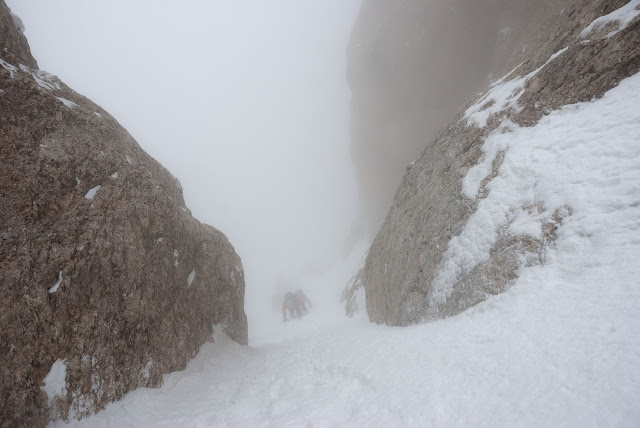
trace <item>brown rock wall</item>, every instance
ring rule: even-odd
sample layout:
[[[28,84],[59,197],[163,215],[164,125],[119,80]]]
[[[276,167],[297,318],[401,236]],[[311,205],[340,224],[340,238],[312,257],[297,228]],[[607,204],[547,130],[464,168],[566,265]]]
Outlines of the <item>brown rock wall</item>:
[[[212,341],[212,325],[219,325],[237,342],[247,344],[247,321],[244,312],[244,278],[241,260],[221,231],[195,220],[185,206],[179,181],[140,148],[133,138],[105,111],[49,74],[19,64],[36,64],[25,57],[28,48],[13,52],[22,33],[6,26],[8,8],[0,0],[0,37],[9,49],[0,53],[0,162],[0,426],[41,426],[52,418],[88,415],[135,388],[160,386],[163,374],[184,368],[205,341]],[[56,360],[66,360],[66,393],[50,401],[43,389],[43,380]]]

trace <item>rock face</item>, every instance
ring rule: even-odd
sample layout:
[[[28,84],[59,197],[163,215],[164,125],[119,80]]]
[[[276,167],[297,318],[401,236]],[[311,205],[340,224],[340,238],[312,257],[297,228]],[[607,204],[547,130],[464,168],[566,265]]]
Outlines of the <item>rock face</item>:
[[[236,342],[247,344],[247,322],[244,310],[244,275],[240,259],[222,232],[195,220],[185,206],[179,181],[140,148],[133,138],[105,111],[37,67],[24,37],[15,24],[5,3],[0,0],[0,159],[0,406],[0,426],[42,426],[50,419],[87,416],[135,388],[160,386],[163,374],[182,369],[203,343],[212,340],[212,327],[217,324]]]
[[[19,27],[23,25],[19,17],[11,12],[3,0],[0,4],[0,33],[3,39],[0,39],[0,49],[4,58],[11,63],[18,62],[36,70],[38,67],[36,60],[32,57],[29,45],[26,38],[23,34],[24,29]]]
[[[550,17],[557,16],[570,0],[415,0],[405,1],[365,0],[362,6],[348,47],[348,79],[352,91],[351,124],[351,153],[356,172],[361,202],[361,226],[373,238],[384,218],[408,163],[416,159],[427,143],[433,140],[442,126],[474,96],[485,89],[491,81],[507,72],[523,51],[531,48],[530,39]]]
[[[517,275],[520,267],[544,262],[544,250],[553,243],[564,218],[571,215],[571,207],[562,207],[547,213],[544,200],[518,209],[533,215],[544,213],[547,219],[542,228],[539,239],[511,234],[509,218],[498,226],[484,261],[476,264],[467,263],[463,257],[454,257],[456,252],[480,244],[463,233],[478,205],[490,192],[490,181],[495,178],[505,153],[498,154],[478,181],[479,189],[476,196],[464,191],[463,181],[469,170],[481,161],[483,143],[491,133],[507,132],[510,122],[520,126],[533,126],[546,114],[568,104],[587,101],[600,97],[624,78],[635,74],[640,68],[640,20],[637,16],[628,22],[614,19],[618,14],[609,14],[625,6],[632,16],[636,3],[623,0],[574,0],[561,13],[549,20],[527,42],[527,49],[511,59],[509,66],[514,70],[456,115],[426,147],[419,158],[407,168],[390,210],[370,249],[365,265],[344,293],[348,313],[357,310],[356,297],[361,286],[366,290],[366,307],[371,321],[393,325],[404,325],[456,314],[494,294],[504,291]],[[408,126],[416,130],[420,125],[412,122]],[[407,22],[397,22],[398,26],[407,26]],[[605,14],[609,17],[594,21]]]

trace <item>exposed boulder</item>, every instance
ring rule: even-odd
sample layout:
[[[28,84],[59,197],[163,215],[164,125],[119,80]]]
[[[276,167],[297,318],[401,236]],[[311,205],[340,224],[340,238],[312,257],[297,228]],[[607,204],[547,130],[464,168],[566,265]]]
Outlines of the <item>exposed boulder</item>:
[[[383,226],[373,242],[365,264],[354,284],[364,286],[366,291],[366,307],[371,321],[393,325],[404,325],[456,314],[494,294],[504,291],[511,283],[522,266],[543,263],[546,248],[553,244],[563,220],[573,212],[570,206],[548,207],[543,200],[516,208],[523,214],[545,218],[538,238],[510,233],[510,226],[517,214],[509,213],[497,227],[495,235],[475,237],[467,233],[471,216],[491,191],[490,183],[496,176],[505,154],[500,151],[487,163],[482,148],[487,138],[497,133],[509,133],[509,126],[533,126],[545,115],[568,104],[588,101],[597,98],[640,69],[640,21],[637,1],[615,0],[575,0],[528,40],[526,51],[514,56],[511,65],[513,70],[473,101],[443,128],[435,140],[427,145],[420,157],[408,167]],[[485,248],[486,253],[477,264],[465,259],[465,250]],[[629,20],[616,20],[621,7],[627,7]],[[482,161],[486,167],[474,169],[475,178],[469,176],[470,170]],[[473,192],[466,188],[465,179],[476,182]],[[345,291],[345,296],[356,296],[356,289]]]
[[[218,325],[236,342],[247,344],[247,321],[244,311],[244,275],[241,260],[222,232],[197,221],[186,207],[178,180],[140,148],[136,141],[105,111],[51,75],[38,69],[23,35],[16,26],[4,1],[0,3],[0,165],[0,426],[42,426],[50,419],[87,416],[135,388],[160,386],[163,374],[183,369],[204,342],[212,341],[213,325]]]

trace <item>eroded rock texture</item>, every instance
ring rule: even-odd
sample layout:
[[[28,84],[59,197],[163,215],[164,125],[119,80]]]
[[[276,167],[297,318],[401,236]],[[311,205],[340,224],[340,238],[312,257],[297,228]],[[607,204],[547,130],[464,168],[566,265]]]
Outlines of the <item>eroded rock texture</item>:
[[[184,368],[205,341],[212,341],[212,326],[219,325],[237,342],[247,344],[247,322],[244,310],[244,278],[241,260],[222,232],[195,220],[186,207],[178,180],[142,150],[135,141],[107,112],[63,84],[55,77],[37,69],[26,40],[13,21],[4,2],[0,1],[0,208],[0,426],[41,426],[54,417],[80,417],[94,412],[134,388],[160,386],[163,374]],[[56,361],[57,373],[62,372],[62,385],[58,388],[42,383]]]
[[[519,99],[503,108],[497,104],[491,93],[479,96],[448,123],[433,141],[427,144],[419,158],[407,168],[390,210],[372,245],[364,267],[343,295],[347,302],[347,313],[356,310],[357,288],[364,286],[366,291],[366,307],[371,321],[393,325],[404,325],[456,314],[494,294],[504,291],[516,276],[521,266],[544,262],[544,249],[553,243],[564,218],[571,214],[571,207],[562,207],[547,215],[548,221],[542,225],[541,239],[510,235],[508,221],[500,227],[486,261],[467,270],[463,262],[444,287],[438,275],[450,260],[445,260],[445,254],[453,239],[461,234],[478,204],[490,191],[486,186],[496,176],[503,154],[497,156],[488,175],[483,179],[475,199],[464,195],[462,191],[463,178],[482,156],[481,147],[490,132],[500,130],[507,119],[520,126],[533,126],[546,114],[568,104],[587,101],[600,97],[624,78],[635,74],[640,68],[640,18],[636,17],[622,31],[620,22],[612,22],[588,32],[583,31],[596,19],[630,3],[625,0],[578,0],[572,2],[526,41],[527,50],[514,55],[506,69],[516,69],[505,78],[506,83],[522,79],[522,89],[511,94]],[[468,112],[490,112],[485,123],[470,121]],[[544,200],[535,205],[518,208],[534,215],[545,210]],[[409,127],[415,130],[422,115],[409,117]],[[394,62],[394,67],[402,69],[404,62]],[[408,22],[397,22],[398,27],[407,26]]]

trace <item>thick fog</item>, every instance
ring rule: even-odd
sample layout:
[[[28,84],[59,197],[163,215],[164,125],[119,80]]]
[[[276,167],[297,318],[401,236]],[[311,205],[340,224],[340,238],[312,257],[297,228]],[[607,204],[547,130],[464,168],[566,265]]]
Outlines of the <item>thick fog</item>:
[[[195,217],[224,231],[242,258],[246,281],[246,309],[251,329],[265,310],[272,311],[272,292],[284,283],[296,289],[301,279],[326,270],[346,253],[347,238],[356,214],[357,200],[348,142],[349,92],[346,80],[346,48],[361,0],[191,1],[173,2],[115,0],[107,2],[89,2],[85,0],[7,0],[9,7],[23,19],[31,48],[40,68],[60,77],[65,83],[105,108],[137,139],[139,145],[181,180],[187,205]]]
[[[374,236],[386,215],[407,167],[434,141],[439,131],[479,93],[484,92],[489,84],[505,74],[526,58],[528,45],[545,22],[552,17],[559,16],[569,4],[569,0],[418,0],[402,1],[369,0],[364,2],[350,40],[348,75],[352,90],[352,123],[351,146],[362,206],[359,224],[370,236]]]

